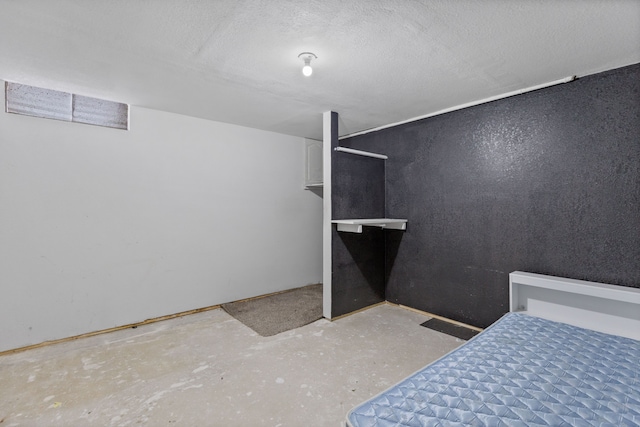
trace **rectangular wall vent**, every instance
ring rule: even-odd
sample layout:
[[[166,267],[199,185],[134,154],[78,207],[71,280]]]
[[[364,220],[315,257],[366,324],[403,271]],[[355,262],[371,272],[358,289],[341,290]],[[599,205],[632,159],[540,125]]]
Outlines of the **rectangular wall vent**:
[[[125,104],[58,91],[9,82],[5,82],[5,111],[9,113],[81,123],[128,130],[129,105]]]

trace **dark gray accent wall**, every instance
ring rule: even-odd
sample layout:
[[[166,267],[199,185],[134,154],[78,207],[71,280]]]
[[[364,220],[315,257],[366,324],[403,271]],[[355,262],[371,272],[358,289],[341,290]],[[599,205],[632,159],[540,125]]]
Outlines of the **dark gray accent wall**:
[[[332,318],[385,300],[385,252],[384,231],[365,226],[362,234],[338,232],[333,225],[332,236]],[[385,169],[384,160],[361,156],[348,153],[332,151],[332,219],[377,218],[384,217],[385,207]]]
[[[385,301],[385,257],[384,230],[370,227],[365,227],[362,234],[354,233],[337,232],[334,226],[332,237],[332,269],[332,317],[343,315],[380,302]]]
[[[387,154],[385,203],[386,217],[408,218],[407,231],[400,237],[389,235],[384,238],[386,251],[385,296],[388,300],[485,328],[508,310],[508,273],[517,270],[636,287],[640,287],[640,64],[582,78],[576,81],[473,107],[341,141],[340,145]],[[349,257],[341,252],[333,262],[339,264]],[[360,169],[352,167],[350,173],[360,174]]]

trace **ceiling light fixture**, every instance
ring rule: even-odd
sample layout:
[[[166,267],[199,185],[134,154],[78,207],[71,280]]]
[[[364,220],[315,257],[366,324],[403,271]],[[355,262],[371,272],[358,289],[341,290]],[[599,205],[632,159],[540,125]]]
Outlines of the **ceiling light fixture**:
[[[303,66],[302,71],[303,75],[307,76],[307,77],[311,75],[313,71],[311,66],[310,63],[312,59],[317,59],[317,57],[314,53],[308,52],[304,52],[298,55],[298,57],[302,59],[303,59],[305,65]]]

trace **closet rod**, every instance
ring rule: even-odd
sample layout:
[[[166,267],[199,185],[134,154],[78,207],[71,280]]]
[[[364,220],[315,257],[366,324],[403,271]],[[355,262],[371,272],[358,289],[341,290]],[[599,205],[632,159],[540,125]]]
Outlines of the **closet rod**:
[[[384,160],[388,159],[388,156],[380,154],[357,150],[339,146],[334,148],[335,151],[345,152],[348,153],[369,157],[381,159],[385,159]]]

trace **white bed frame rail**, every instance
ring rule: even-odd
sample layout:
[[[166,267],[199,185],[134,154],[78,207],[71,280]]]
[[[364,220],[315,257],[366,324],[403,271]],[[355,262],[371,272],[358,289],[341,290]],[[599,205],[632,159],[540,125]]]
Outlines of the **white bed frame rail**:
[[[640,340],[640,289],[635,288],[550,276],[516,271],[509,274],[510,311],[526,312],[531,315],[598,331]]]

